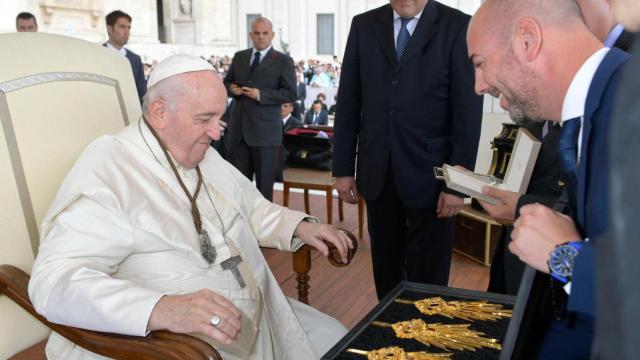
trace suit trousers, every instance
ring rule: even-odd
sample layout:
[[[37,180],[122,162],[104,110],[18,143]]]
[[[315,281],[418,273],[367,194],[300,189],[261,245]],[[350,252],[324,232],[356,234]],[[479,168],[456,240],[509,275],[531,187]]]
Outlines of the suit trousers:
[[[494,251],[494,255],[490,270],[490,277],[487,292],[511,295],[517,295],[523,273],[524,273],[525,265],[518,257],[512,254],[508,248],[508,244],[511,238],[512,227],[508,226],[503,226],[502,233],[497,243]]]
[[[231,143],[227,154],[229,162],[235,166],[242,174],[252,181],[255,174],[258,189],[267,200],[273,201],[273,187],[278,168],[281,146],[248,146],[243,138],[239,143]]]
[[[446,286],[448,282],[453,242],[453,218],[438,219],[436,215],[436,206],[419,209],[414,209],[406,207],[399,198],[392,172],[388,171],[381,195],[376,200],[367,200],[368,220],[368,227],[371,238],[372,259],[375,285],[378,298],[381,299],[391,291],[401,280]]]

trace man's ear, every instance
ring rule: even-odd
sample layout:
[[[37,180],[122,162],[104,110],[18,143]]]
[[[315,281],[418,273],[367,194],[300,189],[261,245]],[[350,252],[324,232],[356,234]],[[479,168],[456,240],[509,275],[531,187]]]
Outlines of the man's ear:
[[[108,35],[109,34],[113,33],[113,27],[112,25],[108,25],[106,26],[107,30]]]
[[[155,130],[163,130],[166,126],[166,104],[164,99],[160,97],[157,97],[150,103],[148,111],[149,116],[147,120],[150,124]]]
[[[541,27],[539,23],[536,19],[529,17],[523,17],[517,21],[514,37],[512,41],[513,50],[517,58],[526,62],[533,62],[538,58],[543,44],[543,36]]]

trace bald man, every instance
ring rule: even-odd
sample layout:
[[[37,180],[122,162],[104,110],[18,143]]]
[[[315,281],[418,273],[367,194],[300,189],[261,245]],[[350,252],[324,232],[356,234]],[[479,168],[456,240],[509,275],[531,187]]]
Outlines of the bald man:
[[[115,135],[101,137],[87,148],[65,179],[42,225],[40,247],[29,286],[29,294],[36,310],[52,322],[98,331],[138,336],[157,330],[194,334],[211,343],[225,359],[317,359],[334,345],[347,331],[340,323],[310,307],[285,297],[262,255],[259,245],[293,251],[306,242],[328,255],[324,241],[330,242],[345,256],[351,241],[331,226],[316,223],[304,213],[292,211],[265,200],[250,182],[209,147],[211,140],[220,138],[219,121],[226,108],[226,92],[221,80],[208,62],[188,55],[175,55],[162,61],[151,73],[143,108],[144,117]],[[102,359],[54,333],[47,344],[47,359]]]
[[[518,217],[520,207],[529,204],[540,203],[551,207],[557,202],[564,190],[565,183],[563,171],[559,165],[557,151],[560,129],[549,121],[536,123],[526,120],[518,123],[530,131],[541,140],[542,146],[536,162],[526,194],[497,189],[490,187],[485,187],[486,194],[490,196],[501,200],[499,204],[495,205],[479,201],[484,210],[497,220],[510,224]],[[591,32],[607,47],[616,47],[627,52],[633,41],[633,35],[620,24],[616,20],[610,0],[577,0],[583,15],[585,23]],[[506,225],[496,246],[490,272],[488,291],[515,295],[519,288],[525,265],[505,247],[510,239],[512,226]]]
[[[280,153],[282,142],[282,123],[280,115],[281,105],[287,102],[293,102],[297,99],[296,79],[293,61],[289,56],[273,49],[272,41],[275,34],[270,20],[264,17],[258,17],[252,22],[250,36],[253,44],[252,48],[242,50],[236,53],[224,81],[229,96],[235,99],[234,105],[229,124],[229,146],[227,156],[230,162],[251,181],[255,177],[257,187],[266,199],[272,200],[274,183],[279,165]]]
[[[607,215],[608,183],[606,177],[608,124],[621,67],[629,60],[629,55],[617,49],[607,49],[584,24],[579,6],[572,1],[538,0],[489,0],[482,5],[471,21],[467,36],[470,58],[475,67],[476,93],[494,95],[514,119],[549,120],[562,123],[560,158],[568,176],[567,187],[573,218],[557,213],[542,205],[526,205],[520,211],[520,217],[516,220],[509,249],[523,261],[539,271],[550,274],[556,287],[563,287],[570,294],[567,309],[556,305],[560,320],[551,322],[537,356],[542,359],[589,358],[594,326],[594,270],[595,243],[606,231],[608,226]]]

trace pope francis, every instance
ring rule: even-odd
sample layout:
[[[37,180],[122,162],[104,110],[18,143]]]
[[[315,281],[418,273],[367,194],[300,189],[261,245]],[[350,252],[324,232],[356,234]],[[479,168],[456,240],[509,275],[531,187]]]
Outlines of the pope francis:
[[[161,62],[151,73],[143,106],[144,117],[115,135],[101,137],[87,147],[65,179],[41,226],[41,243],[29,286],[30,298],[38,312],[53,322],[92,330],[138,336],[160,329],[196,335],[213,344],[225,359],[318,359],[347,332],[338,321],[310,307],[284,296],[260,251],[260,246],[292,251],[306,243],[329,255],[325,241],[334,244],[345,262],[347,252],[353,245],[348,237],[328,225],[318,224],[304,213],[288,210],[265,200],[251,182],[217,154],[208,144],[220,136],[220,119],[226,108],[226,92],[221,80],[206,61],[186,55],[174,55]],[[49,359],[103,359],[53,333],[45,349]]]

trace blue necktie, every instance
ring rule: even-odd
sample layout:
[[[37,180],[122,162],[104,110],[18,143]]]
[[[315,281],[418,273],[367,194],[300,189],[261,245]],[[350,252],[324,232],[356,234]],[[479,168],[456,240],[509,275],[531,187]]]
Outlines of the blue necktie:
[[[256,52],[254,56],[254,58],[250,66],[250,74],[252,74],[254,72],[258,65],[260,61],[260,56],[261,56],[260,52]]]
[[[562,124],[562,128],[558,142],[558,157],[561,167],[565,172],[566,188],[569,205],[573,212],[577,215],[577,154],[580,125],[581,125],[579,117],[564,121]]]
[[[400,18],[401,21],[401,25],[399,33],[397,37],[396,46],[396,56],[398,61],[400,60],[407,46],[410,39],[410,34],[407,28],[408,23],[414,18]]]
[[[562,124],[562,128],[558,142],[559,158],[561,165],[566,172],[576,174],[577,166],[576,167],[577,159],[577,154],[580,125],[580,117],[564,121]]]

